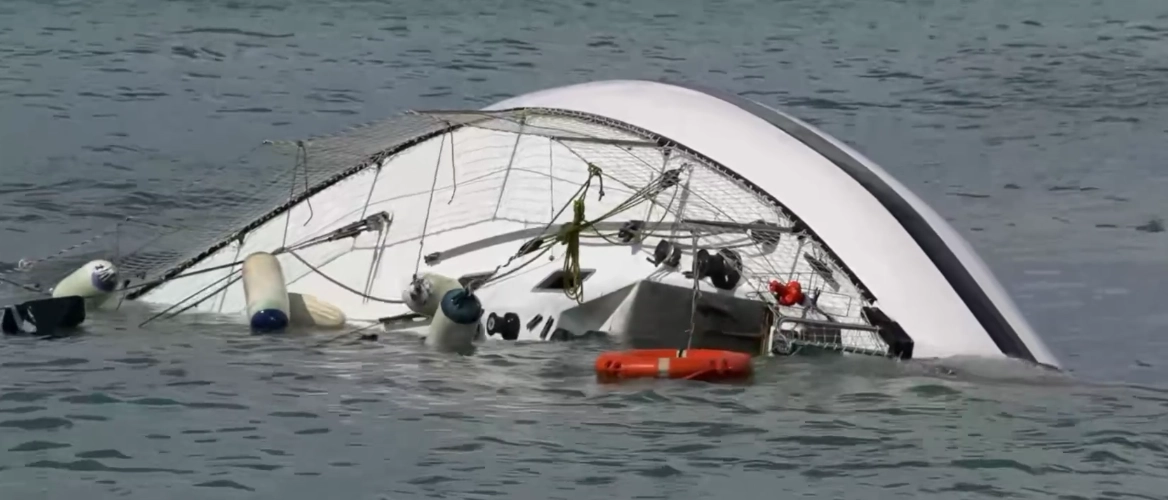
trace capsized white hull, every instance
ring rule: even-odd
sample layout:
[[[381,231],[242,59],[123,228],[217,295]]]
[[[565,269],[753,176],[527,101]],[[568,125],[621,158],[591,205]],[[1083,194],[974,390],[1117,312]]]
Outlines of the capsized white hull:
[[[276,252],[291,293],[312,294],[338,307],[353,325],[412,313],[400,299],[414,276],[429,272],[469,282],[476,277],[495,276],[474,292],[484,306],[482,323],[488,339],[551,340],[601,330],[628,336],[643,330],[651,303],[683,319],[688,331],[719,314],[715,296],[772,309],[744,332],[720,332],[759,342],[764,353],[775,337],[806,331],[809,325],[831,330],[820,342],[863,351],[889,351],[870,325],[876,313],[912,338],[913,357],[1010,356],[1057,366],[1057,362],[966,246],[952,251],[978,279],[964,279],[928,240],[863,177],[842,170],[839,149],[824,153],[832,141],[807,128],[799,137],[726,100],[693,90],[658,83],[617,81],[565,87],[514,98],[479,112],[421,112],[364,132],[363,153],[312,166],[310,187],[278,201],[261,219],[234,228],[240,237],[209,242],[184,260],[145,273],[189,276],[138,289],[131,298],[159,304],[196,304],[193,310],[242,315],[248,306],[233,263],[256,251]],[[554,234],[573,219],[572,201],[582,198],[588,222],[607,214],[603,240],[586,230],[581,234],[578,263],[586,276],[578,298],[555,286],[569,247],[562,242],[548,242],[535,252],[521,255],[520,247],[542,234]],[[730,247],[742,261],[741,278],[731,287],[717,288],[709,278],[699,280],[698,307],[674,290],[693,292],[694,280],[684,273],[693,268],[695,236],[697,246],[713,254]],[[770,280],[800,282],[809,299],[789,307],[776,305],[766,290]],[[648,261],[662,239],[681,248],[678,268]],[[346,147],[346,141],[327,138],[309,142],[306,149],[319,159]],[[286,252],[282,249],[334,235],[344,227],[375,218],[379,222],[342,237]],[[758,222],[774,226],[778,244],[753,238],[745,228]],[[643,221],[633,242],[614,242],[622,222]],[[399,329],[426,335],[426,322],[414,322]],[[518,334],[490,331],[519,324]],[[740,302],[726,302],[732,316],[736,314]],[[947,228],[943,241],[954,241],[955,233]],[[652,296],[675,298],[658,304]],[[593,173],[601,175],[580,191]],[[621,206],[639,192],[637,202]],[[719,229],[715,222],[739,226]]]

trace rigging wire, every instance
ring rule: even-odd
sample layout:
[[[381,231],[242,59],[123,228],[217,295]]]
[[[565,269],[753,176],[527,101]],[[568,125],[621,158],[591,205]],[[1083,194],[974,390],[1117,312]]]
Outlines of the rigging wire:
[[[451,145],[451,157],[452,189],[451,197],[448,201],[448,205],[453,202],[454,199],[457,192],[458,182],[457,183],[456,162],[457,156],[455,150],[455,132],[449,132]],[[453,124],[446,120],[447,127],[453,127]]]
[[[372,289],[376,278],[379,273],[381,266],[381,260],[384,254],[385,244],[388,234],[388,227],[379,227],[377,242],[373,249],[373,255],[371,259],[370,268],[367,273],[366,282],[363,292],[367,295],[372,293]],[[354,238],[354,243],[357,241]]]
[[[24,284],[14,280],[4,277],[3,274],[0,274],[0,283],[5,283],[18,288],[35,293],[40,294],[48,295],[48,292],[42,289],[38,286]]]
[[[566,248],[563,267],[565,295],[579,303],[583,301],[583,289],[579,256],[580,239],[584,231],[590,230],[596,234],[584,237],[598,237],[615,244],[622,244],[609,235],[605,235],[595,228],[596,224],[624,212],[657,195],[670,181],[671,174],[663,174],[632,194],[628,198],[597,218],[590,220],[585,219],[585,201],[587,193],[594,179],[599,183],[599,199],[603,199],[603,170],[592,163],[588,163],[588,176],[577,190],[544,227],[542,235],[529,241],[514,255],[506,262],[496,268],[491,277],[476,284],[471,284],[466,287],[472,293],[476,289],[497,281],[521,269],[549,251],[552,246],[544,246],[551,242],[564,244]],[[502,275],[493,275],[500,269],[508,265],[517,258],[529,253],[542,246],[543,250],[534,258],[530,259],[521,266]],[[570,205],[573,209],[572,221],[562,225],[558,231],[553,233],[548,231],[554,223]]]
[[[361,216],[362,220],[366,217],[371,200],[376,186],[380,178],[380,174],[382,171],[382,165],[379,163],[376,167],[373,180],[370,184],[369,190],[367,194],[365,202],[362,208]],[[355,240],[353,248],[357,245]]]
[[[542,256],[550,251],[552,247],[548,246],[543,248],[540,252],[519,266],[500,275],[496,275],[500,269],[509,265],[516,259],[528,253],[522,251],[512,256],[504,263],[496,267],[486,279],[471,282],[464,288],[469,292],[473,294],[476,290],[488,284],[499,281],[516,273],[537,260]]]
[[[231,262],[172,276],[166,276],[157,279],[145,281],[123,287],[120,291],[129,291],[141,288],[150,287],[176,280],[200,275],[241,265],[245,261],[237,259]],[[300,250],[340,239],[347,236],[356,236],[357,224],[353,224],[341,228],[331,233],[288,247],[282,247],[270,253],[275,256],[294,250]]]
[[[554,213],[555,212],[554,203],[554,153],[553,149],[556,142],[549,140],[548,157],[549,162],[548,167],[549,193],[549,213],[552,217],[550,220],[554,221],[555,218]]]
[[[58,259],[75,250],[93,243],[112,234],[117,234],[121,225],[134,219],[131,217],[125,217],[124,219],[112,224],[96,234],[89,238],[64,248],[43,258],[37,259],[21,259],[16,266],[18,270],[27,270],[39,264]]]
[[[295,251],[338,240],[347,237],[354,237],[363,231],[384,228],[386,217],[384,213],[378,213],[363,220],[340,228],[332,232],[289,247],[282,247],[271,252],[273,256],[288,253],[303,263],[313,272],[344,289],[365,299],[384,303],[397,304],[404,303],[399,300],[385,299],[357,291],[326,274],[300,257]],[[140,324],[140,327],[168,313],[172,310],[225,280],[232,279],[210,294],[168,316],[173,317],[200,304],[208,299],[217,295],[242,277],[242,269],[233,269],[230,273],[186,297]],[[123,287],[122,292],[156,285],[167,282],[217,271],[242,265],[244,260],[235,261],[173,276],[168,276]]]
[[[141,323],[139,327],[144,326],[154,320],[168,314],[172,310],[198,295],[230,278],[230,280],[218,288],[213,292],[173,313],[169,314],[169,319],[188,310],[215,296],[242,278],[242,269],[234,270],[232,272],[191,294]],[[393,299],[386,299],[361,292],[340,282],[306,261],[293,250],[288,249],[284,252],[273,252],[273,256],[279,253],[288,253],[298,260],[312,271],[333,284],[368,301],[372,301],[390,304],[402,304],[404,301]],[[181,276],[186,277],[231,267],[243,263],[239,261],[202,270]]]
[[[297,147],[289,190],[289,202],[295,199],[296,193],[295,194],[297,175],[297,170],[302,168],[303,172],[304,192],[309,191],[309,179],[308,154],[305,142],[299,139],[296,143]],[[283,236],[282,245],[286,245],[287,241],[288,230],[290,225],[292,211],[290,209],[285,216],[285,224]],[[309,216],[302,226],[306,226],[314,218],[314,210],[311,203],[311,198],[306,198],[305,201],[309,212]]]
[[[509,177],[512,170],[518,149],[519,143],[523,136],[524,129],[527,119],[526,113],[520,117],[519,124],[519,128],[512,146],[510,155],[499,192],[499,196],[495,206],[494,212],[492,215],[492,220],[496,219],[502,204],[503,199],[506,193]]]
[[[301,164],[303,168],[303,172],[304,192],[308,192],[310,188],[309,183],[309,178],[308,153],[306,145],[303,140],[298,140],[296,143],[299,149],[299,151],[303,153],[303,160]],[[304,224],[305,227],[314,217],[314,209],[311,203],[311,197],[305,198],[305,202],[309,211],[309,215]]]
[[[687,338],[687,350],[691,348],[696,329],[696,311],[700,293],[700,274],[695,270],[692,275],[693,280],[691,300],[691,306],[690,325]],[[695,250],[698,246],[698,235],[693,236],[693,243]]]
[[[158,318],[168,314],[172,310],[194,297],[215,286],[224,281],[230,280],[211,293],[191,304],[169,315],[168,318],[172,318],[198,305],[221,292],[231,285],[238,281],[242,276],[241,270],[233,270],[232,272],[191,294],[160,312],[152,316],[138,325],[140,328]]]
[[[432,206],[440,164],[445,147],[446,137],[449,133],[442,135],[439,153],[434,166],[434,174],[430,191],[426,214],[419,243],[418,253],[417,254],[413,276],[416,279],[422,259],[422,253],[424,249],[424,243],[430,218]]]
[[[295,251],[289,250],[288,253],[298,260],[314,272],[337,286],[343,289],[361,297],[366,300],[389,304],[403,304],[405,301],[394,299],[386,299],[367,294],[350,287],[342,283],[323,272],[298,255]]]

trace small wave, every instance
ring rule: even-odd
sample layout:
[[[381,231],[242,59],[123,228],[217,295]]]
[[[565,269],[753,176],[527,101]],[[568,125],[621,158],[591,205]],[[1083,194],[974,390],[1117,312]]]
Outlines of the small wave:
[[[292,33],[282,33],[276,34],[254,31],[244,30],[233,28],[209,27],[202,27],[177,31],[176,34],[223,34],[236,35],[261,38],[290,38],[296,36]]]

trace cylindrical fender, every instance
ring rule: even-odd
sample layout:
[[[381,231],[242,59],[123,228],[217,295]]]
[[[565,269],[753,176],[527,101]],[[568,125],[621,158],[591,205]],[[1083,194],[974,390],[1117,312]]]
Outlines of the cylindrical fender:
[[[290,305],[284,277],[279,261],[272,254],[265,252],[256,252],[247,256],[242,265],[242,277],[247,307],[247,314],[253,331],[262,332],[276,332],[284,330],[289,324]]]

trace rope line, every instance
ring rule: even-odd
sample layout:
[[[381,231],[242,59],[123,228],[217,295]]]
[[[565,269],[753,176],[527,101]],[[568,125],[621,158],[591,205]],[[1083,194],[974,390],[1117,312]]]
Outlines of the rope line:
[[[381,325],[379,321],[374,322],[374,323],[352,330],[334,336],[312,345],[309,347],[316,348],[325,346],[343,338],[358,334],[362,334],[366,331]]]
[[[382,214],[376,214],[358,222],[345,226],[325,235],[310,239],[290,247],[282,247],[270,253],[275,256],[295,250],[301,250],[347,237],[356,235],[365,230],[378,229],[383,222],[371,222],[375,219],[383,219]],[[243,264],[244,260],[235,260],[235,261],[199,270],[142,282],[126,286],[120,290],[124,292],[157,285],[176,280],[200,275],[241,265]]]
[[[288,253],[298,260],[314,272],[332,283],[343,289],[361,297],[364,299],[387,304],[403,304],[405,301],[393,299],[386,299],[363,293],[340,282],[323,272],[298,255],[295,251],[289,250]]]
[[[132,220],[132,217],[127,217],[123,220],[115,223],[93,236],[87,239],[69,246],[43,258],[39,259],[21,259],[17,265],[17,269],[22,270],[27,270],[39,264],[57,259],[77,249],[93,243],[111,234],[116,234],[119,230],[121,224]]]
[[[583,294],[583,285],[580,279],[579,245],[580,233],[585,227],[584,212],[585,206],[583,197],[573,201],[573,222],[564,228],[558,240],[566,246],[566,250],[563,269],[565,278],[564,293],[570,298],[578,302],[582,302]]]
[[[306,265],[310,270],[336,285],[367,300],[393,304],[404,303],[399,300],[384,299],[360,292],[338,281],[307,262],[294,251],[356,235],[366,230],[384,229],[386,220],[382,212],[358,222],[339,228],[331,233],[314,238],[290,247],[282,247],[271,252],[272,256],[288,253]],[[171,318],[188,310],[215,296],[242,278],[242,269],[233,269],[230,273],[182,299],[139,324],[139,328],[160,317],[167,315]],[[182,274],[158,279],[123,287],[122,292],[150,286],[242,265],[244,260],[237,260],[232,262]],[[211,293],[191,304],[173,313],[169,312],[226,280],[230,280]]]
[[[305,142],[299,139],[296,143],[297,149],[293,167],[288,200],[293,200],[296,195],[296,187],[297,169],[303,169],[303,178],[305,193],[309,188],[309,179],[308,154]],[[287,241],[287,237],[291,219],[291,210],[286,215],[282,245],[286,245]],[[309,217],[302,226],[307,226],[314,216],[314,210],[311,204],[311,198],[305,200],[309,213]]]
[[[224,281],[230,280],[214,291],[201,299],[169,315],[167,319],[172,318],[198,305],[221,292],[231,285],[238,281],[242,276],[241,270],[233,270],[232,272],[184,298],[176,303],[171,305],[162,311],[150,317],[138,325],[140,328],[160,317],[168,314],[172,310],[194,297],[215,286]]]
[[[594,179],[599,183],[598,200],[604,197],[604,174],[601,168],[592,163],[588,163],[588,176],[576,191],[544,227],[542,235],[525,243],[518,252],[494,270],[489,278],[480,282],[470,284],[465,288],[472,293],[476,289],[498,281],[518,271],[548,252],[552,248],[548,243],[554,242],[566,245],[563,268],[564,294],[578,303],[583,301],[583,287],[579,251],[581,237],[597,237],[613,244],[624,244],[609,235],[604,234],[595,228],[596,224],[631,209],[643,202],[655,198],[674,175],[666,172],[632,194],[628,198],[597,218],[590,220],[585,219],[585,199]],[[507,266],[516,259],[532,252],[539,247],[544,247],[540,253],[517,268],[502,275],[495,275],[499,269]],[[573,209],[572,220],[562,225],[557,233],[548,231],[554,223],[570,205]],[[595,234],[583,234],[589,230]]]
[[[48,295],[48,292],[44,290],[37,286],[23,284],[13,280],[4,277],[3,274],[0,274],[0,283],[5,283],[34,293]]]

